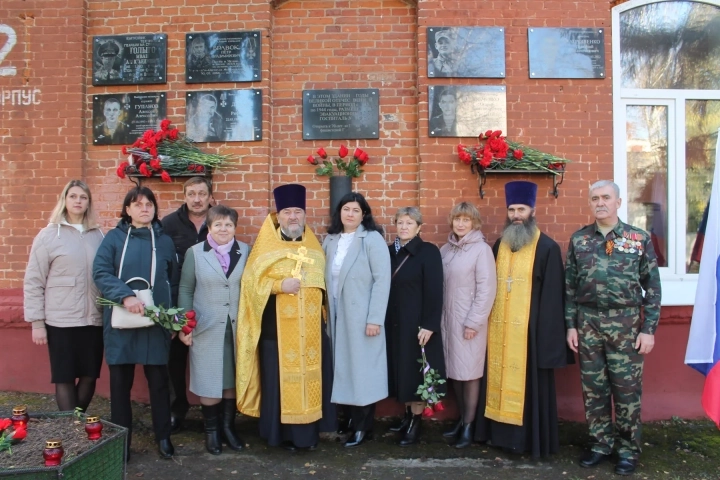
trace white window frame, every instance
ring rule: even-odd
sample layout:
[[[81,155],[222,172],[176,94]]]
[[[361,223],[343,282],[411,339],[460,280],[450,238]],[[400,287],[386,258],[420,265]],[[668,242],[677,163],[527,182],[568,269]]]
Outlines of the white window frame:
[[[662,287],[662,305],[694,305],[698,274],[686,274],[686,202],[685,147],[685,109],[687,100],[720,100],[720,90],[641,89],[623,88],[621,84],[622,74],[620,58],[620,13],[644,5],[675,0],[632,0],[615,7],[612,11],[613,96],[614,181],[619,185],[622,199],[628,199],[626,132],[626,108],[630,105],[664,105],[668,107],[668,202],[667,206],[668,222],[668,266],[660,268]],[[618,212],[621,219],[627,220],[627,204],[624,200]],[[695,3],[704,3],[720,8],[720,0],[695,1]]]

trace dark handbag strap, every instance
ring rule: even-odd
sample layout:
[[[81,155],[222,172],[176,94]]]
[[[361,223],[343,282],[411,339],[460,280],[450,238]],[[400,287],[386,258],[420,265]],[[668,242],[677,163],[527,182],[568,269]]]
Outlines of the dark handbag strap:
[[[391,280],[394,279],[394,278],[400,269],[408,259],[410,256],[410,254],[408,254],[398,266],[394,271],[392,275]]]

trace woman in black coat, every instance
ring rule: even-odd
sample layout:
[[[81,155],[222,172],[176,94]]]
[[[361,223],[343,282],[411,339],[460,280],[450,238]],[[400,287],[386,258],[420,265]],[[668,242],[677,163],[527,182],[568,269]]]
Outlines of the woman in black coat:
[[[389,395],[406,404],[406,414],[402,421],[390,429],[403,435],[398,445],[405,446],[415,444],[419,439],[421,417],[425,404],[415,392],[424,381],[419,360],[421,356],[421,345],[425,345],[426,358],[431,367],[444,378],[445,372],[441,326],[443,298],[443,279],[442,260],[439,250],[435,245],[425,242],[418,236],[422,222],[421,212],[415,206],[398,209],[395,219],[398,236],[390,248],[392,276],[390,293],[385,324],[387,344]]]
[[[177,291],[178,269],[174,245],[170,237],[164,234],[157,213],[157,203],[153,193],[148,187],[136,187],[129,191],[124,200],[120,220],[116,228],[108,232],[97,252],[93,267],[93,278],[103,297],[120,304],[133,313],[143,313],[144,305],[135,295],[132,289],[146,289],[147,285],[142,281],[125,282],[134,277],[140,277],[151,283],[151,263],[153,251],[153,235],[155,243],[156,271],[154,279],[153,298],[155,305],[171,308],[173,295]],[[154,432],[161,456],[169,459],[175,451],[170,441],[170,403],[168,371],[167,367],[170,347],[171,333],[159,325],[144,328],[124,329],[113,328],[111,324],[112,307],[105,307],[103,318],[103,331],[106,361],[109,367],[110,377],[111,421],[131,429],[132,415],[130,396],[136,364],[143,365],[149,388]],[[128,242],[120,278],[118,276],[124,245]],[[131,431],[128,436],[128,454],[131,441]]]

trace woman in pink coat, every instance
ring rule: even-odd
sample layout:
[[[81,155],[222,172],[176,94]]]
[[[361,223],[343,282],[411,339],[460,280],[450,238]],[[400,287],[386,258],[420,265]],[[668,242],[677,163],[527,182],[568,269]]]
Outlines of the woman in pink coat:
[[[480,379],[483,375],[487,341],[487,322],[495,298],[497,283],[493,252],[480,230],[481,224],[479,211],[471,203],[463,202],[454,207],[450,215],[451,232],[447,243],[441,249],[444,274],[444,303],[442,321],[442,334],[447,375],[452,382],[460,413],[460,419],[454,428],[444,434],[456,448],[465,448],[472,443],[474,422],[479,398]]]

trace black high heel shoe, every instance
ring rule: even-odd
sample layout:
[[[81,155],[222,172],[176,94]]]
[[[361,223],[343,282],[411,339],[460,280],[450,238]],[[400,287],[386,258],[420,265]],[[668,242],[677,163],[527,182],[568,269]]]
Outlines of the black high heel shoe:
[[[372,439],[372,433],[364,431],[356,431],[348,440],[344,445],[345,448],[352,448],[357,447],[363,444],[367,440]]]

